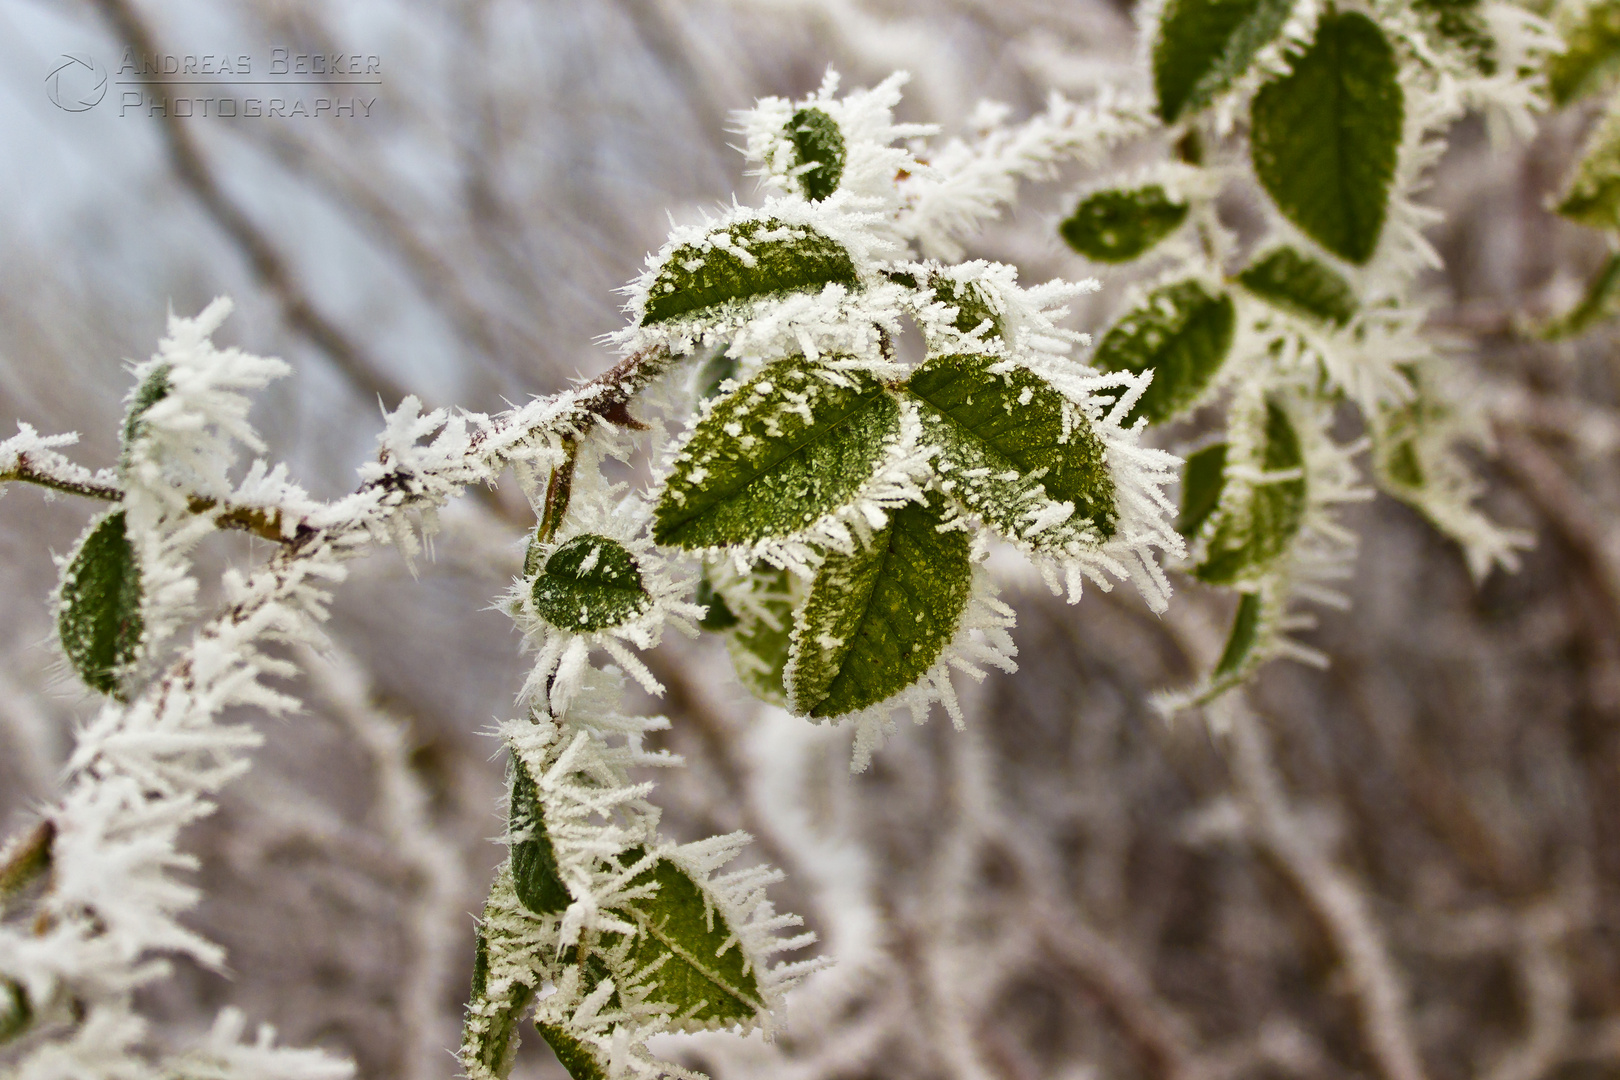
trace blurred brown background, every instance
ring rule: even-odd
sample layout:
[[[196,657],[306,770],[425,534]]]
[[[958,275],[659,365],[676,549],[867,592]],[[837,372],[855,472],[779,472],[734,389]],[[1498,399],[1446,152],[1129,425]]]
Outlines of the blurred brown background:
[[[1471,585],[1458,553],[1407,510],[1383,498],[1350,515],[1363,540],[1349,613],[1327,612],[1309,640],[1334,658],[1327,672],[1276,664],[1224,735],[1194,715],[1166,725],[1146,701],[1211,659],[1230,602],[1184,582],[1163,620],[1122,590],[1071,606],[1015,584],[1021,672],[968,690],[969,729],[904,728],[862,776],[849,777],[847,738],[758,707],[730,688],[721,644],[675,638],[654,659],[686,769],[659,777],[667,830],[683,839],[745,827],[790,878],[774,895],[807,918],[840,963],[795,995],[787,1031],[772,1045],[718,1035],[668,1042],[667,1052],[720,1078],[1100,1080],[1139,1077],[1591,1078],[1620,1075],[1620,419],[1610,332],[1558,347],[1526,342],[1514,325],[1570,303],[1604,244],[1543,211],[1590,116],[1549,117],[1535,141],[1492,149],[1479,122],[1463,121],[1429,196],[1448,216],[1433,235],[1449,266],[1429,282],[1437,325],[1461,335],[1497,414],[1502,456],[1488,465],[1495,514],[1540,536],[1521,572]],[[981,96],[1034,112],[1052,88],[1080,97],[1104,82],[1140,87],[1132,10],[1108,0],[704,0],[252,2],[0,2],[0,416],[84,434],[80,461],[111,463],[126,359],[151,352],[168,306],[188,315],[222,292],[239,303],[222,339],[291,361],[297,373],[265,394],[255,416],[277,455],[319,496],[344,492],[401,390],[486,411],[608,365],[594,339],[620,325],[617,293],[668,227],[732,196],[752,197],[727,114],[763,94],[805,95],[833,63],[852,87],[911,70],[904,116],[958,131]],[[478,908],[499,848],[502,767],[486,728],[509,710],[524,667],[514,631],[488,604],[517,568],[525,503],[506,488],[489,504],[454,512],[418,580],[388,551],[360,564],[336,603],[335,652],[303,689],[305,715],[262,723],[267,742],[215,815],[188,837],[208,896],[191,921],[230,950],[229,978],[186,967],[146,997],[162,1037],[180,1037],[232,1002],[291,1041],[351,1053],[367,1078],[450,1076]],[[0,823],[10,832],[50,795],[87,701],[55,663],[46,603],[54,568],[94,508],[15,489],[0,504]],[[113,75],[127,49],[168,54],[327,53],[377,55],[382,79],[369,118],[162,119],[108,100],[78,114],[51,105],[42,82],[62,53],[89,52]],[[1017,262],[1026,283],[1094,272],[1058,244],[1053,226],[1083,172],[1070,171],[972,243],[969,255]],[[1114,273],[1075,326],[1102,329],[1126,282]],[[246,541],[223,536],[203,554],[208,572],[255,555]],[[548,1051],[531,1038],[518,1074],[561,1076]]]

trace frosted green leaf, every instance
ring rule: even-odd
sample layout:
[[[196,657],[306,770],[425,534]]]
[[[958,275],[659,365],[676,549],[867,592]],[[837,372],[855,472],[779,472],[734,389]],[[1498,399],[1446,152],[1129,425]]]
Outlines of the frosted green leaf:
[[[1340,326],[1346,325],[1355,314],[1357,303],[1351,286],[1341,275],[1320,261],[1289,247],[1280,247],[1270,252],[1238,274],[1237,279],[1245,289],[1276,307],[1297,315]]]
[[[142,418],[149,409],[167,396],[170,389],[168,364],[161,364],[154,368],[136,389],[126,413],[122,429],[122,445],[126,454],[140,433]]]
[[[795,150],[794,167],[810,165],[808,169],[798,175],[797,180],[806,197],[812,201],[823,200],[835,192],[842,177],[846,158],[845,140],[835,120],[824,111],[816,108],[803,108],[796,112],[784,129]]]
[[[1478,72],[1487,77],[1497,73],[1496,45],[1482,10],[1482,0],[1414,0],[1412,6],[1414,10],[1429,17],[1435,31],[1440,37],[1449,41],[1465,54]]]
[[[1383,410],[1375,430],[1373,459],[1378,477],[1385,487],[1409,494],[1419,491],[1427,484],[1427,477],[1418,443],[1425,433],[1448,419],[1451,412],[1450,407],[1425,391],[1422,381],[1413,373],[1411,378],[1417,392],[1411,400]]]
[[[1543,327],[1539,333],[1544,339],[1555,340],[1576,336],[1597,322],[1612,317],[1620,308],[1620,253],[1610,255],[1588,285],[1582,299],[1570,311]]]
[[[532,586],[531,594],[538,615],[561,630],[594,631],[622,625],[645,612],[652,605],[634,556],[614,539],[588,534],[571,539],[552,552]]]
[[[461,1058],[478,1064],[488,1076],[505,1077],[509,1075],[515,1062],[517,1046],[515,1036],[521,1016],[535,996],[533,988],[517,981],[507,985],[501,997],[490,997],[488,984],[489,968],[488,944],[483,932],[477,935],[471,998],[464,1030]]]
[[[741,222],[715,231],[702,242],[678,246],[663,263],[650,288],[641,324],[656,324],[731,301],[745,300],[794,291],[819,292],[823,286],[835,282],[855,289],[859,279],[849,254],[840,244],[806,226],[789,225],[776,219]]]
[[[1213,678],[1217,680],[1234,675],[1241,671],[1248,661],[1259,639],[1262,604],[1260,594],[1251,592],[1242,595],[1226,645],[1213,673]]]
[[[693,1029],[749,1021],[765,1010],[753,969],[745,970],[745,959],[726,918],[700,886],[671,861],[662,858],[631,881],[632,887],[657,883],[656,894],[627,903],[624,913],[639,927],[628,954],[628,967],[637,974],[659,965],[649,980],[654,986],[649,999],[669,1005],[674,1016],[686,1018]],[[630,861],[640,856],[634,849],[622,856]]]
[[[1620,229],[1620,110],[1611,110],[1596,127],[1575,170],[1568,189],[1557,208],[1558,213],[1581,224],[1600,229]]]
[[[1139,306],[1122,317],[1105,335],[1094,354],[1094,364],[1107,371],[1154,371],[1154,379],[1130,413],[1127,423],[1143,416],[1152,424],[1164,422],[1193,404],[1205,390],[1224,361],[1232,343],[1235,315],[1232,299],[1225,294],[1211,295],[1199,282],[1188,280],[1157,289]]]
[[[1567,105],[1576,99],[1607,87],[1620,67],[1620,0],[1597,0],[1583,7],[1569,6],[1576,13],[1570,23],[1557,27],[1566,46],[1563,52],[1549,54],[1546,65],[1549,92],[1557,105]]]
[[[1096,192],[1081,201],[1071,216],[1060,223],[1059,232],[1072,249],[1093,260],[1113,263],[1129,261],[1144,253],[1181,225],[1188,213],[1188,206],[1169,197],[1161,185],[1154,184],[1132,190],[1114,189]]]
[[[1223,509],[1210,540],[1206,560],[1193,571],[1200,580],[1213,584],[1229,585],[1252,572],[1257,571],[1285,552],[1302,525],[1307,504],[1307,482],[1303,476],[1255,484],[1248,492],[1244,504]],[[1278,403],[1267,401],[1261,466],[1268,473],[1302,469],[1304,460],[1300,440],[1286,411]]]
[[[722,631],[737,626],[740,621],[738,617],[730,608],[723,597],[705,576],[699,580],[694,601],[705,608],[705,616],[698,622],[701,629],[712,631]]]
[[[1364,14],[1330,11],[1319,20],[1315,42],[1293,61],[1293,71],[1267,82],[1254,97],[1251,110],[1251,153],[1257,176],[1285,217],[1329,251],[1359,266],[1371,259],[1383,227],[1402,134],[1404,102],[1393,49],[1378,26]]]
[[[1201,109],[1249,68],[1257,52],[1277,36],[1292,8],[1292,0],[1167,0],[1153,49],[1153,72],[1160,116],[1169,124],[1186,111]]]
[[[76,671],[90,687],[118,698],[121,675],[137,658],[143,634],[141,575],[133,548],[127,535],[124,510],[116,510],[101,518],[87,531],[60,581],[57,627],[63,651]]]
[[[1084,416],[1039,376],[1021,367],[993,373],[994,357],[957,355],[932,358],[913,373],[907,388],[917,401],[926,440],[941,448],[936,470],[948,492],[1002,533],[1023,539],[1030,525],[1029,514],[1051,501],[1074,504],[1074,523],[1089,522],[1105,540],[1114,534],[1117,520],[1113,482],[1105,463],[1105,450]]]
[[[988,337],[1000,337],[1004,335],[1005,323],[1000,314],[993,309],[974,282],[959,282],[943,275],[936,275],[930,280],[935,300],[953,305],[959,309],[952,325],[963,334],[971,333],[987,320],[991,323]]]
[[[695,429],[679,457],[655,510],[653,536],[658,543],[692,549],[749,544],[802,531],[826,515],[849,505],[875,472],[889,440],[898,430],[898,405],[876,380],[856,372],[840,377],[847,385],[835,385],[802,357],[792,357],[769,365],[718,404]]]
[[[785,570],[761,564],[728,588],[737,599],[735,607],[727,604],[723,596],[710,585],[708,591],[714,598],[711,615],[717,610],[725,611],[724,624],[712,627],[705,621],[705,627],[723,631],[738,679],[745,688],[764,701],[779,705],[785,704],[784,671],[788,657],[792,624],[793,596],[791,575]],[[701,587],[699,601],[703,603]]]
[[[869,547],[849,555],[830,553],[819,569],[793,635],[789,696],[797,713],[817,718],[842,716],[875,705],[907,689],[928,672],[954,637],[970,596],[972,572],[970,538],[960,530],[940,531],[947,507],[943,497],[931,491],[926,504],[909,503],[892,513],[887,527],[875,535]]]
[[[577,1039],[560,1026],[536,1021],[536,1027],[572,1080],[607,1080],[608,1073],[601,1063],[594,1048]]]
[[[1218,507],[1225,480],[1224,473],[1227,449],[1226,443],[1216,443],[1196,451],[1187,457],[1183,476],[1181,508],[1176,528],[1183,536],[1192,537]]]
[[[553,846],[546,828],[535,782],[522,761],[514,761],[509,823],[509,833],[524,837],[511,844],[511,862],[515,892],[520,902],[536,914],[559,913],[568,907],[571,897],[559,874]]]

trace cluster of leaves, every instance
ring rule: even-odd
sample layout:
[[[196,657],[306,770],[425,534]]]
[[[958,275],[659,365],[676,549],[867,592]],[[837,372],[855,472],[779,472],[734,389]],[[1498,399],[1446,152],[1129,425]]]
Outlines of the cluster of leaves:
[[[620,676],[591,662],[599,648],[652,693],[662,689],[630,649],[655,646],[665,626],[724,635],[743,687],[812,720],[856,719],[861,762],[905,706],[920,720],[934,700],[959,717],[949,671],[1012,666],[1011,610],[997,600],[980,564],[995,537],[1025,550],[1060,588],[1134,575],[1156,604],[1165,596],[1153,552],[1181,550],[1165,494],[1176,459],[1142,447],[1124,421],[1149,383],[1145,376],[1099,373],[1064,356],[1080,337],[1056,327],[1057,302],[1083,288],[1060,283],[1022,290],[1010,266],[920,261],[901,239],[901,177],[928,176],[928,168],[892,143],[911,132],[889,120],[898,81],[837,99],[831,81],[808,102],[765,101],[750,116],[750,151],[777,195],[702,226],[677,231],[631,290],[633,323],[620,338],[626,352],[674,357],[662,385],[636,407],[644,434],[598,431],[573,447],[547,484],[541,521],[507,606],[539,654],[523,696],[528,716],[502,727],[513,754],[508,863],[487,905],[461,1060],[472,1077],[505,1075],[521,1016],[532,1007],[539,1030],[576,1079],[677,1070],[646,1052],[645,1039],[660,1032],[766,1025],[781,992],[804,967],[766,963],[787,924],[762,899],[768,874],[709,876],[740,842],[726,837],[680,848],[659,839],[656,812],[625,770],[663,760],[639,751],[639,736],[662,722],[625,719],[602,689]],[[603,479],[603,460],[643,452],[661,464],[645,496]],[[921,328],[927,355],[910,364],[896,356],[904,319]]]
[[[1520,12],[1513,24],[1482,3],[1388,3],[1352,8],[1294,0],[1168,0],[1147,19],[1156,111],[1177,159],[1083,193],[1058,231],[1076,253],[1103,264],[1140,263],[1153,277],[1102,337],[1093,360],[1102,369],[1155,374],[1134,412],[1187,449],[1178,526],[1190,546],[1185,571],[1198,580],[1239,594],[1227,645],[1197,686],[1162,700],[1168,710],[1207,700],[1241,682],[1272,656],[1314,657],[1287,634],[1310,623],[1289,608],[1296,597],[1336,602],[1324,583],[1346,573],[1354,539],[1333,520],[1335,504],[1365,496],[1354,460],[1363,443],[1335,440],[1329,420],[1341,400],[1357,406],[1371,437],[1374,480],[1419,509],[1465,546],[1476,573],[1510,561],[1520,537],[1496,528],[1470,506],[1478,487],[1455,451],[1479,429],[1465,402],[1449,400],[1444,357],[1424,338],[1411,280],[1431,255],[1417,228],[1429,214],[1409,201],[1445,127],[1469,104],[1522,112],[1538,77],[1522,61],[1546,35],[1535,17]],[[1264,194],[1265,228],[1241,237],[1223,222],[1218,199],[1252,185]],[[1492,28],[1512,25],[1519,36],[1503,43]]]

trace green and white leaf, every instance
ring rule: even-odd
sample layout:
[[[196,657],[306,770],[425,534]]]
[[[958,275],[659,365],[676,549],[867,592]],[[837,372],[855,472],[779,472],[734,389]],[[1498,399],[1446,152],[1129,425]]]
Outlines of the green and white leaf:
[[[873,536],[870,544],[851,554],[830,553],[819,569],[793,635],[787,676],[792,711],[815,718],[832,718],[859,712],[893,698],[919,682],[935,665],[955,636],[972,591],[973,567],[970,538],[964,529],[948,527],[948,505],[943,495],[930,492],[925,503],[908,505],[892,513],[888,525]]]
[[[1246,290],[1280,310],[1306,319],[1339,327],[1347,325],[1356,313],[1358,305],[1353,288],[1343,276],[1321,261],[1288,246],[1281,246],[1263,254],[1237,275],[1237,280]]]
[[[1202,109],[1250,68],[1258,52],[1279,35],[1293,7],[1293,0],[1167,0],[1160,17],[1152,51],[1153,73],[1159,116],[1170,124],[1186,113]]]
[[[1226,443],[1220,442],[1209,445],[1187,456],[1183,473],[1181,510],[1176,525],[1178,532],[1187,537],[1195,536],[1219,506],[1225,483]]]
[[[536,1027],[572,1080],[609,1080],[609,1071],[604,1062],[601,1050],[589,1042],[577,1037],[563,1024],[536,1021]]]
[[[1315,623],[1307,616],[1288,617],[1287,610],[1290,583],[1284,578],[1269,578],[1252,589],[1240,593],[1222,651],[1210,671],[1189,688],[1155,695],[1153,704],[1162,715],[1170,717],[1187,708],[1202,706],[1246,682],[1269,660],[1283,656],[1290,656],[1308,663],[1319,663],[1320,657],[1286,637],[1286,630],[1307,629]]]
[[[1110,263],[1126,262],[1141,256],[1178,228],[1187,218],[1189,207],[1185,201],[1172,198],[1161,184],[1151,184],[1132,189],[1113,188],[1094,192],[1081,200],[1071,215],[1059,224],[1059,233],[1072,249],[1092,260]]]
[[[1478,75],[1488,77],[1496,74],[1499,67],[1497,45],[1484,12],[1484,0],[1413,0],[1413,10],[1426,17],[1436,35],[1459,51]]]
[[[1095,546],[1115,534],[1118,516],[1105,448],[1082,411],[1039,376],[1011,361],[997,361],[994,357],[957,355],[932,357],[913,374],[906,388],[916,401],[925,439],[939,449],[934,465],[941,489],[1009,538],[1034,546],[1059,545],[1077,538]]]
[[[1292,61],[1292,71],[1269,81],[1256,93],[1251,106],[1251,152],[1256,175],[1285,218],[1327,250],[1353,264],[1364,265],[1372,258],[1386,221],[1403,131],[1405,104],[1393,48],[1378,25],[1362,13],[1328,11],[1318,22],[1315,41]]]
[[[143,644],[142,579],[140,566],[126,528],[126,514],[121,508],[99,517],[83,534],[62,573],[56,595],[56,618],[59,640],[66,658],[86,684],[102,693],[121,698],[121,682],[138,661]]]
[[[793,161],[789,174],[798,184],[806,198],[817,201],[827,198],[836,191],[844,171],[846,156],[845,140],[836,121],[824,109],[809,106],[798,109],[783,128],[794,150]]]
[[[620,542],[605,536],[587,534],[571,538],[552,551],[530,587],[533,608],[541,618],[560,629],[578,632],[600,631],[623,626],[645,614],[653,605],[636,558]]]
[[[701,626],[723,634],[739,680],[750,693],[771,704],[786,705],[784,673],[789,653],[797,578],[784,569],[762,564],[740,574],[731,560],[718,560],[706,566],[698,603],[710,602],[709,613]]]
[[[1258,579],[1286,554],[1305,521],[1309,495],[1305,458],[1300,436],[1286,407],[1275,398],[1265,400],[1262,425],[1250,454],[1236,454],[1228,450],[1224,489],[1217,514],[1212,516],[1202,532],[1206,539],[1204,557],[1193,574],[1209,584],[1231,585]]]
[[[536,924],[523,914],[513,890],[509,869],[503,867],[497,874],[477,935],[473,979],[458,1058],[468,1080],[506,1080],[515,1064],[521,1021],[546,973],[536,969],[525,937]]]
[[[1557,207],[1558,213],[1581,224],[1600,229],[1620,230],[1620,107],[1611,107],[1594,129],[1586,144],[1583,154]]]
[[[830,284],[853,290],[861,286],[855,262],[845,246],[807,225],[795,225],[776,218],[752,218],[716,228],[701,237],[676,246],[664,253],[643,281],[640,324],[649,325],[702,315],[720,306],[794,292],[819,292]]]
[[[1530,547],[1534,537],[1521,530],[1507,529],[1491,520],[1474,505],[1487,488],[1464,456],[1464,450],[1488,447],[1491,437],[1489,420],[1479,402],[1454,384],[1439,358],[1433,358],[1424,366],[1407,368],[1415,392],[1411,400],[1375,411],[1371,418],[1374,476],[1380,489],[1418,510],[1441,532],[1461,546],[1474,579],[1482,580],[1494,566],[1512,570],[1518,567],[1518,551]]]
[[[722,904],[683,868],[667,857],[659,857],[633,877],[627,887],[643,894],[620,909],[636,929],[624,962],[647,985],[649,998],[669,1007],[676,1030],[702,1030],[737,1025],[752,1026],[767,1009],[751,957],[747,956]]]
[[[1615,75],[1620,72],[1620,0],[1592,0],[1592,2],[1561,5],[1556,19],[1557,29],[1566,48],[1548,55],[1546,66],[1548,90],[1555,104],[1566,105],[1581,97],[1603,90],[1613,84]]]
[[[1198,280],[1188,279],[1155,289],[1114,324],[1102,339],[1093,356],[1094,363],[1105,371],[1154,372],[1153,380],[1126,418],[1128,423],[1145,417],[1151,425],[1165,422],[1197,404],[1212,385],[1232,346],[1236,314],[1231,298],[1224,293],[1212,293]]]
[[[764,542],[818,532],[827,541],[848,546],[849,532],[836,518],[857,509],[857,503],[902,501],[907,494],[874,482],[885,462],[904,441],[900,410],[893,396],[874,378],[859,371],[843,372],[793,356],[767,365],[731,394],[715,402],[699,419],[675,459],[654,512],[653,537],[658,543],[687,549],[756,548]]]
[[[515,894],[524,907],[537,914],[554,914],[565,911],[572,899],[559,873],[556,856],[547,830],[536,784],[522,761],[514,761],[512,767],[511,792],[508,825],[511,847],[510,860]]]

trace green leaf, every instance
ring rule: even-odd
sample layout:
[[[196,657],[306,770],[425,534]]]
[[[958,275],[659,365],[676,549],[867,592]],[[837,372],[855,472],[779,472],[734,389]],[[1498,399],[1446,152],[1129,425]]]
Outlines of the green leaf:
[[[1214,670],[1212,678],[1217,681],[1235,675],[1243,669],[1259,639],[1262,605],[1260,596],[1256,591],[1242,594],[1225,648]]]
[[[1256,174],[1285,217],[1326,249],[1354,264],[1365,264],[1373,254],[1387,215],[1388,202],[1402,135],[1404,103],[1394,51],[1374,21],[1357,12],[1335,12],[1330,8],[1318,23],[1316,39],[1306,51],[1294,59],[1292,72],[1267,82],[1254,97],[1251,110],[1251,151]]]
[[[1160,116],[1167,123],[1173,123],[1183,112],[1201,109],[1249,68],[1257,52],[1277,36],[1292,9],[1293,0],[1167,0],[1153,52],[1153,72]]]
[[[1080,201],[1072,215],[1059,224],[1060,233],[1073,250],[1096,261],[1115,263],[1134,259],[1152,247],[1182,224],[1188,214],[1188,206],[1169,197],[1161,185],[1154,184],[1131,190],[1113,189],[1097,192]]]
[[[625,910],[638,929],[626,959],[631,970],[639,974],[658,964],[649,981],[656,987],[648,997],[670,1006],[674,1017],[685,1018],[694,1029],[749,1021],[765,1010],[753,970],[745,970],[745,958],[726,918],[701,886],[669,859],[661,859],[631,880],[631,887],[657,883],[656,894],[629,902]],[[623,857],[634,858],[634,850]]]
[[[544,820],[536,783],[522,762],[514,759],[508,832],[524,838],[512,842],[510,855],[515,891],[520,903],[537,914],[560,913],[572,902],[569,891],[560,877],[554,851]]]
[[[1223,507],[1210,541],[1206,560],[1193,571],[1205,583],[1227,585],[1264,568],[1287,549],[1303,523],[1307,504],[1307,480],[1302,476],[1290,479],[1271,480],[1251,486],[1242,505]],[[1300,440],[1286,410],[1274,401],[1266,402],[1264,440],[1260,465],[1267,474],[1303,469],[1304,459]]]
[[[728,648],[738,677],[743,686],[757,697],[773,704],[786,705],[784,671],[788,659],[794,602],[792,576],[785,570],[761,564],[735,581],[726,582],[722,588],[733,596],[733,603],[727,604],[720,590],[712,589],[718,603],[723,604],[731,620],[724,629]]]
[[[501,996],[493,997],[489,994],[489,944],[481,929],[477,936],[471,999],[464,1024],[462,1045],[459,1055],[465,1068],[482,1070],[470,1074],[503,1078],[509,1075],[515,1062],[518,1043],[515,1037],[522,1014],[533,1000],[534,988],[522,982],[507,983]]]
[[[741,301],[794,291],[818,291],[830,282],[856,289],[860,281],[848,252],[838,243],[808,227],[791,225],[772,219],[741,222],[715,231],[702,241],[679,246],[667,257],[652,283],[641,322],[644,326],[663,322],[732,301]]]
[[[126,454],[140,433],[142,418],[149,409],[167,396],[170,390],[169,376],[170,366],[166,363],[156,366],[137,387],[130,399],[123,423],[121,443]]]
[[[706,575],[699,580],[694,600],[697,604],[705,607],[705,616],[698,622],[701,629],[712,631],[723,631],[737,626],[740,621],[737,615],[732,611],[722,595],[716,590]]]
[[[17,983],[9,979],[0,978],[0,1046],[28,1030],[33,1020],[33,1011],[25,989]]]
[[[1181,509],[1176,528],[1183,536],[1192,537],[1218,507],[1225,482],[1224,472],[1227,449],[1226,443],[1216,443],[1196,451],[1187,457],[1183,476]]]
[[[798,175],[797,180],[806,197],[812,201],[823,200],[835,192],[842,177],[846,158],[845,140],[835,120],[825,112],[816,108],[804,108],[797,111],[786,126],[785,132],[795,148],[794,167],[809,165],[808,169]]]
[[[954,328],[964,334],[970,334],[987,320],[991,323],[989,337],[1003,337],[1005,330],[1005,322],[1000,313],[992,307],[977,283],[968,281],[958,281],[941,274],[931,276],[930,282],[935,300],[956,306],[958,310],[953,323]]]
[[[1489,77],[1497,72],[1496,45],[1482,10],[1482,0],[1414,0],[1412,6],[1414,10],[1430,17],[1434,29],[1440,37],[1449,41],[1465,54],[1479,74]]]
[[[798,356],[773,363],[716,405],[698,425],[678,458],[655,511],[653,535],[658,543],[690,549],[743,545],[802,531],[826,515],[849,505],[875,472],[889,440],[898,430],[898,406],[877,381],[860,373],[830,375]],[[834,385],[829,376],[848,385]]]
[[[543,619],[562,630],[595,631],[622,625],[645,612],[652,604],[635,557],[614,539],[588,533],[569,540],[552,552],[533,584],[531,593],[536,611]]]
[[[1105,450],[1086,418],[1055,389],[1029,370],[1003,363],[1007,370],[993,371],[998,362],[994,357],[957,355],[932,358],[913,373],[907,389],[918,402],[925,438],[941,449],[936,469],[947,492],[1006,535],[1029,540],[1030,514],[1051,501],[1074,505],[1073,523],[1090,523],[1104,539],[1114,535],[1117,519],[1113,481],[1105,463]]]
[[[60,581],[57,627],[64,653],[81,678],[95,690],[118,698],[120,678],[137,659],[143,635],[141,576],[135,553],[127,535],[124,510],[115,510],[101,518],[86,532]]]
[[[1127,423],[1143,416],[1152,424],[1164,422],[1193,404],[1205,390],[1224,361],[1232,343],[1235,315],[1232,299],[1224,293],[1212,296],[1199,282],[1188,280],[1157,289],[1139,306],[1126,314],[1105,334],[1093,358],[1097,366],[1108,371],[1154,371],[1154,379],[1130,413]]]
[[[1578,12],[1571,23],[1557,27],[1566,46],[1563,52],[1549,55],[1546,66],[1549,90],[1554,102],[1561,106],[1606,87],[1620,68],[1620,0],[1596,0],[1583,7],[1570,9]]]
[[[1611,254],[1589,284],[1580,302],[1566,314],[1550,322],[1540,330],[1540,336],[1549,340],[1558,340],[1578,335],[1597,322],[1612,317],[1620,308],[1620,253]]]
[[[795,712],[817,718],[841,716],[875,705],[907,689],[928,672],[954,637],[971,592],[971,547],[967,534],[958,530],[941,531],[947,507],[943,496],[930,492],[926,504],[908,504],[892,512],[887,527],[875,535],[869,547],[849,555],[829,553],[819,569],[794,632],[788,672],[790,699]]]
[[[600,1061],[594,1048],[575,1038],[559,1025],[536,1021],[536,1027],[572,1080],[608,1080],[608,1073]]]
[[[1373,459],[1376,473],[1383,486],[1400,497],[1421,491],[1427,484],[1427,475],[1419,445],[1425,434],[1452,416],[1450,406],[1430,393],[1416,371],[1408,373],[1416,393],[1411,400],[1383,409],[1374,428]]]
[[[1342,327],[1354,316],[1357,306],[1355,295],[1347,280],[1327,265],[1290,247],[1280,247],[1268,253],[1238,274],[1237,279],[1242,286],[1260,298],[1285,311]]]
[[[1620,108],[1607,113],[1594,131],[1576,168],[1567,192],[1557,207],[1558,213],[1581,224],[1600,229],[1620,229]]]

